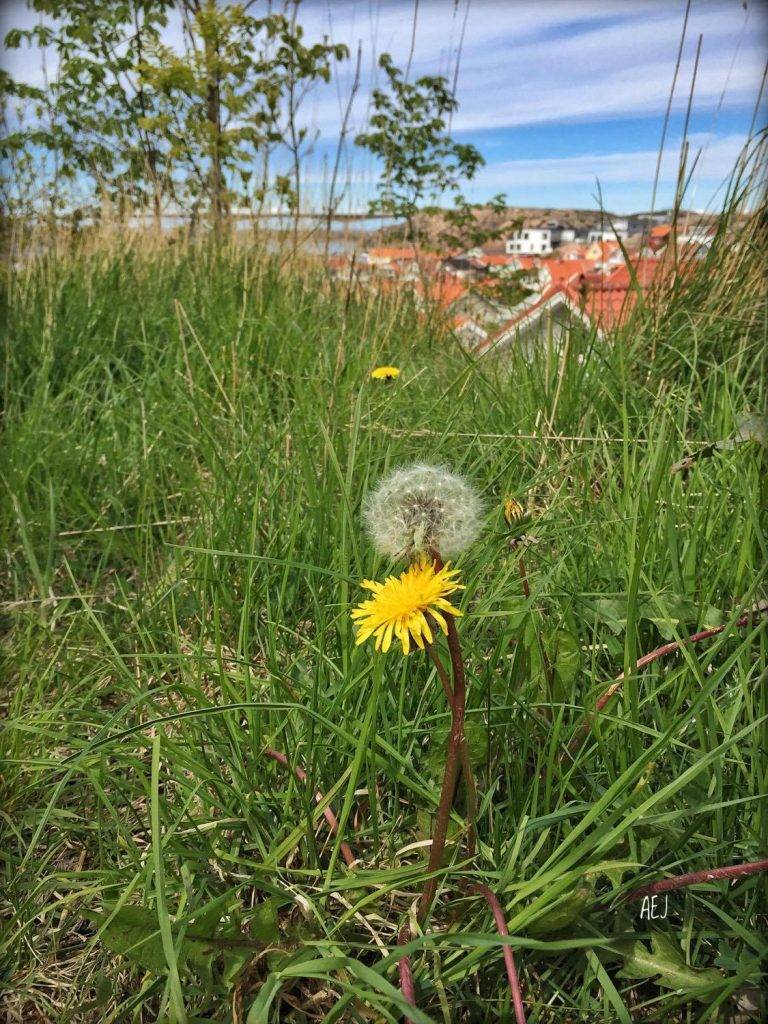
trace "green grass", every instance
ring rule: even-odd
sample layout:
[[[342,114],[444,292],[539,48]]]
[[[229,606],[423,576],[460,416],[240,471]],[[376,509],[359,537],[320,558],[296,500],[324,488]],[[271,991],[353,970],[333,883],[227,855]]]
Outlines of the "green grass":
[[[687,474],[669,471],[685,454],[733,434],[739,414],[765,408],[766,311],[756,245],[729,262],[717,251],[687,286],[646,309],[615,339],[574,333],[564,355],[546,346],[530,364],[511,353],[475,362],[404,303],[329,287],[320,276],[243,249],[154,251],[129,246],[40,261],[6,280],[4,306],[2,497],[3,584],[2,969],[5,1019],[31,1021],[273,1021],[402,1020],[394,948],[423,878],[431,816],[435,810],[449,716],[439,682],[427,657],[355,648],[349,613],[361,578],[386,574],[360,526],[362,498],[388,469],[416,459],[445,462],[471,480],[488,502],[485,533],[459,563],[465,584],[460,632],[468,669],[468,733],[480,792],[479,851],[471,861],[461,851],[463,797],[455,804],[452,861],[426,929],[411,945],[421,1022],[511,1020],[501,952],[485,902],[462,895],[458,878],[486,882],[504,903],[531,1022],[711,1020],[759,978],[765,951],[765,877],[701,885],[671,895],[669,919],[655,923],[679,960],[678,987],[658,984],[661,955],[646,969],[627,953],[627,939],[650,946],[651,927],[620,894],[666,875],[764,857],[768,848],[765,673],[768,636],[762,624],[731,630],[632,675],[574,758],[559,758],[602,689],[642,653],[711,623],[730,622],[765,594],[766,449],[750,441],[697,460]],[[348,872],[307,787],[261,753],[267,745],[282,750],[330,800],[361,863]],[[536,511],[523,552],[532,593],[527,601],[500,511],[507,492]],[[369,381],[369,369],[385,361],[403,368],[395,385]]]

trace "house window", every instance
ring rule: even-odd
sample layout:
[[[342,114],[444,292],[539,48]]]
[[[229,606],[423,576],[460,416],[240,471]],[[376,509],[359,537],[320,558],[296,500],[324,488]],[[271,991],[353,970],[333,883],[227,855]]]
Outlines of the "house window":
[[[523,238],[527,240],[529,239],[529,231],[528,233],[527,231],[523,233]]]

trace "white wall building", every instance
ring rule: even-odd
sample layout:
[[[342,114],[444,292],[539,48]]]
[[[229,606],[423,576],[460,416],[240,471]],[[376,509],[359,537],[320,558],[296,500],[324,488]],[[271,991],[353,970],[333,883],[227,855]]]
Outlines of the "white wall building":
[[[556,246],[573,243],[576,239],[576,230],[567,226],[559,225],[551,229],[551,238],[553,246]]]
[[[629,235],[629,221],[625,218],[617,218],[594,226],[589,232],[587,238],[587,243],[607,241],[615,241],[616,237],[624,240]]]
[[[508,255],[537,255],[548,254],[552,252],[552,233],[550,228],[542,228],[524,227],[507,238],[506,251]]]

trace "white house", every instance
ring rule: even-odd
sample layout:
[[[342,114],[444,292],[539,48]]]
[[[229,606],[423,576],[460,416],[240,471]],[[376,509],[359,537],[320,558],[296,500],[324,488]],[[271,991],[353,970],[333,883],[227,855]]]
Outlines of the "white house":
[[[716,226],[712,224],[699,223],[690,225],[685,224],[677,230],[677,241],[679,245],[689,245],[693,247],[702,247],[709,248],[713,242],[716,232]]]
[[[623,240],[629,235],[629,223],[627,218],[615,218],[611,220],[607,220],[596,225],[589,231],[587,238],[588,244],[594,242],[613,241],[618,237]]]
[[[548,254],[552,252],[552,229],[547,227],[524,227],[509,237],[506,243],[506,252],[510,255],[537,255]]]
[[[550,229],[551,245],[555,247],[575,242],[576,238],[576,230],[565,223],[555,220],[548,220],[545,226]]]
[[[589,321],[570,290],[560,285],[549,285],[538,295],[530,298],[518,306],[511,317],[497,331],[478,344],[475,351],[480,355],[512,345],[523,355],[531,355],[536,348],[549,339],[556,345],[560,344],[574,321],[579,320],[589,328]]]

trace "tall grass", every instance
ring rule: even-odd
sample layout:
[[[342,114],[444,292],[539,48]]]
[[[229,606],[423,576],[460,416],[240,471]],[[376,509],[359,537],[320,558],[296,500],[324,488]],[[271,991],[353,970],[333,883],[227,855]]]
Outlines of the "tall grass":
[[[480,793],[478,855],[462,859],[460,801],[449,850],[455,865],[424,929],[410,944],[420,1022],[511,1019],[501,949],[486,904],[454,886],[457,876],[491,887],[504,905],[531,1021],[708,1020],[759,979],[765,941],[765,880],[705,884],[672,895],[667,919],[649,923],[620,894],[664,875],[766,856],[766,631],[758,622],[632,673],[641,653],[711,623],[730,623],[764,595],[766,454],[758,440],[732,444],[672,474],[673,463],[735,434],[739,415],[765,410],[766,315],[757,219],[739,248],[725,232],[683,288],[638,308],[626,331],[605,339],[575,331],[564,354],[547,345],[529,362],[510,351],[475,362],[401,297],[350,294],[315,271],[245,247],[110,247],[41,258],[5,280],[3,499],[3,937],[4,1014],[10,1021],[397,1020],[404,1010],[397,986],[397,933],[420,891],[449,715],[430,660],[356,648],[348,612],[362,578],[386,573],[361,530],[361,499],[389,468],[414,459],[445,462],[472,480],[487,501],[487,529],[460,566],[467,587],[461,628],[468,669],[468,735]],[[534,515],[523,554],[531,590],[526,599],[500,509],[510,492]],[[157,930],[138,951],[109,924],[116,905],[148,908]],[[565,750],[604,687],[623,669],[630,673],[620,696],[570,758]],[[653,929],[670,939],[682,966],[672,985],[647,941]],[[332,839],[311,794],[321,789],[341,820],[341,835]],[[269,745],[308,772],[308,786],[262,754]],[[399,364],[403,375],[391,386],[368,379],[378,363]],[[220,944],[190,952],[196,923]],[[351,872],[338,855],[343,837],[360,859]],[[643,941],[652,965],[644,974],[630,943]],[[696,985],[685,966],[717,969]]]

